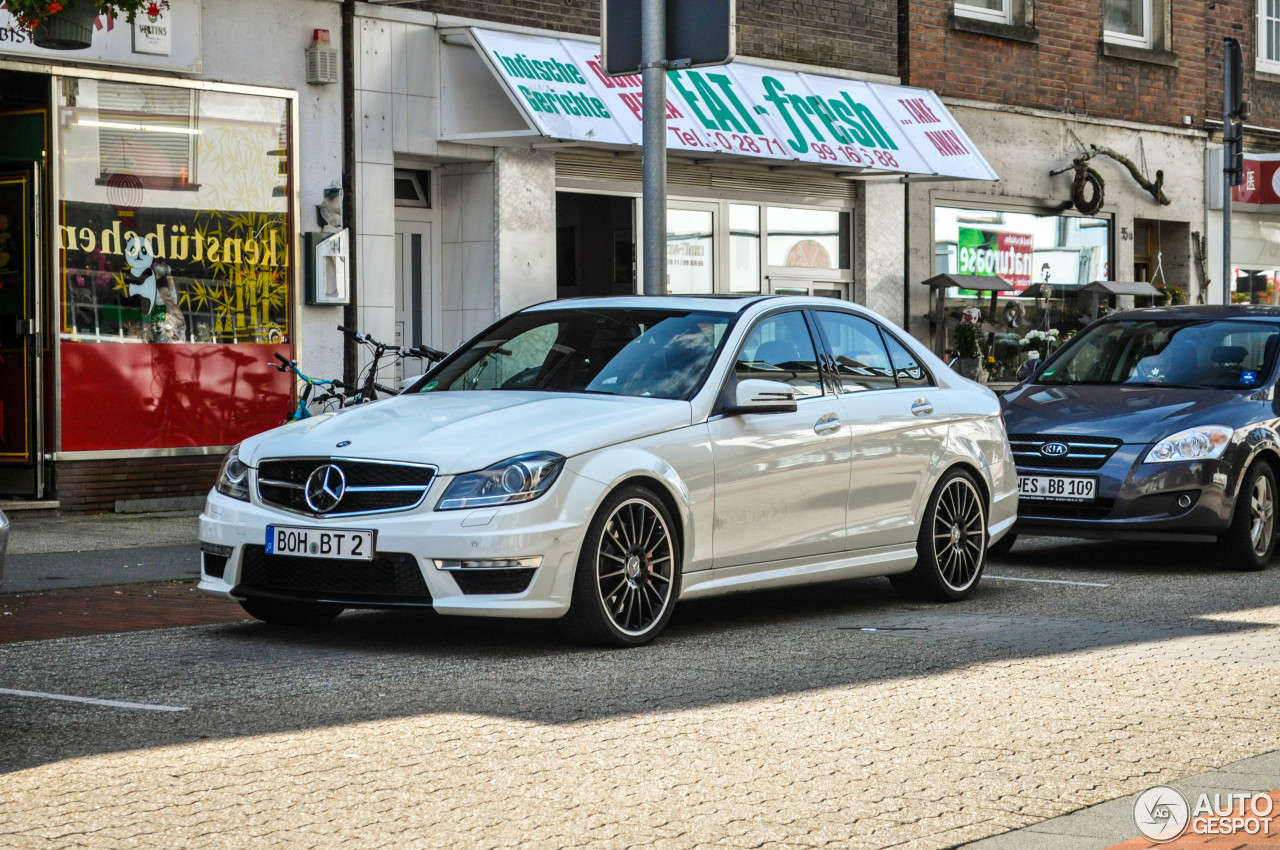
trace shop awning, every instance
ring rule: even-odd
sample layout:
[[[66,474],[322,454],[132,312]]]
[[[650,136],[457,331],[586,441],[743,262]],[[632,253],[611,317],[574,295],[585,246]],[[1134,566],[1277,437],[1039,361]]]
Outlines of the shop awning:
[[[996,174],[933,91],[780,69],[739,60],[725,66],[668,72],[667,150],[709,157],[722,156],[765,164],[818,166],[849,174],[906,174],[945,179],[997,180]],[[466,28],[446,37],[441,47],[441,141],[487,144],[573,143],[609,148],[639,148],[642,137],[641,76],[609,78],[601,70],[598,42]]]
[[[1164,293],[1149,283],[1143,282],[1117,281],[1095,281],[1079,288],[1079,292],[1096,292],[1117,295],[1163,297]]]

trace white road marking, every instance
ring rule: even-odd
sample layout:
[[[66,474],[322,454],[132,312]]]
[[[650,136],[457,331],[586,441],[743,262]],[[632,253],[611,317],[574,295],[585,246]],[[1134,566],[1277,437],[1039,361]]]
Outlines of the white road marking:
[[[1051,580],[1001,576],[985,575],[983,579],[1023,582],[1042,583],[1068,585],[1092,587],[1110,587],[1111,585],[1107,583],[1087,582],[1063,580]]]
[[[0,694],[79,703],[108,707],[169,712],[187,711],[189,707],[181,707],[98,699],[66,695],[11,689],[0,688]]]

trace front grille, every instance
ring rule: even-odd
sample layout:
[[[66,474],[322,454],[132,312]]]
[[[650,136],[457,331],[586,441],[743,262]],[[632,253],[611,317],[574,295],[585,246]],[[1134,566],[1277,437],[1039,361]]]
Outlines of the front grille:
[[[353,604],[431,604],[432,598],[414,556],[406,553],[379,552],[372,561],[348,561],[322,558],[268,555],[262,545],[246,545],[244,551],[239,584],[232,592],[249,596],[257,592],[300,599],[337,601]]]
[[[405,510],[416,507],[423,501],[436,474],[435,468],[429,466],[339,458],[320,457],[264,460],[259,465],[257,475],[258,496],[264,503],[284,510],[313,515],[317,513],[306,503],[305,488],[307,480],[316,469],[331,464],[339,468],[345,477],[346,489],[336,507],[325,512],[324,516],[337,516]]]
[[[1009,439],[1013,452],[1015,464],[1018,468],[1095,470],[1101,468],[1122,443],[1119,439],[1086,436],[1064,435],[1009,434]],[[1048,456],[1041,453],[1042,447],[1048,443],[1065,443],[1069,449],[1065,455]]]
[[[511,569],[461,569],[448,571],[465,595],[481,594],[515,594],[524,592],[529,586],[536,570],[532,568],[513,568]]]
[[[1110,514],[1114,505],[1114,499],[1100,499],[1087,503],[1081,503],[1020,498],[1018,506],[1018,519],[1106,519]]]

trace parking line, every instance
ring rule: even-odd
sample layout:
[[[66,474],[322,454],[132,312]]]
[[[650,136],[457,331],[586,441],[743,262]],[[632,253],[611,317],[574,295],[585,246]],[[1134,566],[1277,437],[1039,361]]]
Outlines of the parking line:
[[[161,705],[97,699],[57,694],[0,688],[0,694],[88,704],[97,706],[144,710],[168,712],[188,711],[188,707],[165,706]]]
[[[1086,582],[1078,581],[1037,579],[1001,576],[985,575],[983,579],[1023,582],[1056,584],[1093,587],[1110,587],[1111,585],[1107,583]]]

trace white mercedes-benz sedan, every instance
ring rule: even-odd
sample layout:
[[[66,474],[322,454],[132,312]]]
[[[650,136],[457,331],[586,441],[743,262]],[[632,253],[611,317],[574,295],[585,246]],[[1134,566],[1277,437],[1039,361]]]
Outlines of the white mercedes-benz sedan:
[[[958,376],[895,325],[862,307],[824,297],[633,297],[555,301],[515,312],[463,346],[398,396],[299,421],[247,439],[228,454],[200,520],[203,591],[238,600],[252,616],[273,623],[318,624],[349,608],[420,606],[445,614],[559,619],[568,638],[617,647],[644,644],[662,632],[678,599],[866,576],[888,576],[899,592],[918,599],[959,600],[971,593],[981,577],[987,547],[1006,533],[1016,519],[1017,477],[996,397],[987,389]]]

